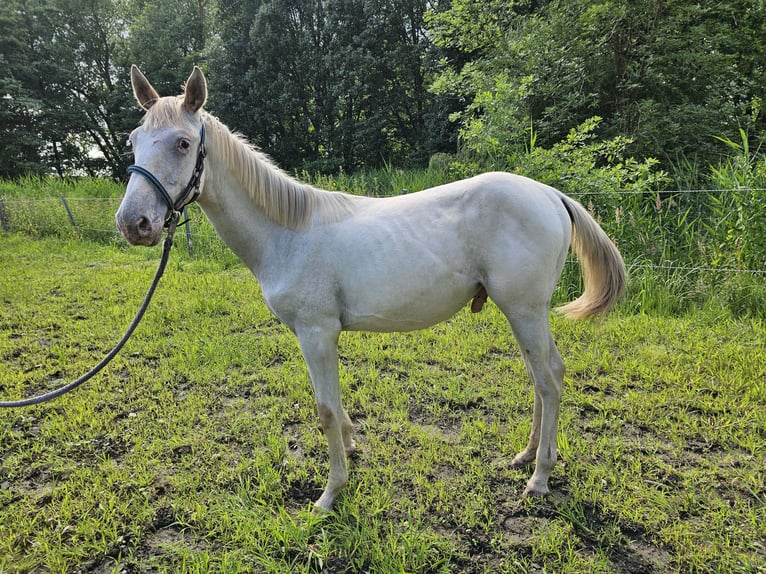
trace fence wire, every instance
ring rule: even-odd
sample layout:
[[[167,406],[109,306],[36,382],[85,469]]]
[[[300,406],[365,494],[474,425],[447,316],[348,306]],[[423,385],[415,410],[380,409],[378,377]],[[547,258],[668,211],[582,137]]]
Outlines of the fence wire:
[[[13,197],[0,198],[0,222],[4,231],[9,232],[13,227],[8,218],[6,204],[32,205],[39,203],[57,203],[61,205],[71,225],[79,231],[104,234],[119,239],[120,235],[116,228],[100,228],[79,224],[76,217],[70,209],[69,202],[101,202],[118,204],[121,198],[109,197],[47,197],[43,198]],[[766,276],[766,269],[751,269],[727,267],[695,266],[651,263],[644,260],[626,261],[626,265],[630,270],[641,269],[659,270],[692,273],[706,272],[732,274],[749,274],[755,276]],[[578,197],[608,195],[612,196],[629,195],[647,195],[653,197],[660,196],[690,194],[719,194],[737,192],[765,192],[766,188],[733,188],[725,189],[653,190],[589,191],[576,194]],[[192,253],[193,240],[220,241],[216,234],[192,231],[192,221],[188,220],[185,226],[187,241],[187,250]],[[577,259],[568,259],[566,264],[577,264]]]

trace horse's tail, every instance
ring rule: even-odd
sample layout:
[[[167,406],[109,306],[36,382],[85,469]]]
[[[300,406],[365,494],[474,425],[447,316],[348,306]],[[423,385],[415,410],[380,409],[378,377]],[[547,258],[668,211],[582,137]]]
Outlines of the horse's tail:
[[[611,309],[625,290],[626,278],[626,269],[620,253],[617,248],[594,219],[580,203],[561,194],[560,197],[570,216],[573,225],[572,236],[572,248],[580,261],[583,273],[584,291],[580,297],[575,300],[557,308],[557,311],[572,319],[586,318],[598,314],[605,314]]]

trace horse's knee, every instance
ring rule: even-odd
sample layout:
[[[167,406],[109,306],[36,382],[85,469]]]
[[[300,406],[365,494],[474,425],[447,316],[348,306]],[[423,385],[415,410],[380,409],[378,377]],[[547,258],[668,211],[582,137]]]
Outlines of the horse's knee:
[[[543,402],[544,407],[550,404],[549,401],[552,401],[557,404],[560,402],[562,393],[562,380],[554,377],[546,377],[544,378],[536,379],[534,382],[536,394],[538,393]]]
[[[339,425],[340,422],[337,418],[333,410],[329,406],[319,403],[317,405],[317,412],[322,430],[327,434],[332,429]]]

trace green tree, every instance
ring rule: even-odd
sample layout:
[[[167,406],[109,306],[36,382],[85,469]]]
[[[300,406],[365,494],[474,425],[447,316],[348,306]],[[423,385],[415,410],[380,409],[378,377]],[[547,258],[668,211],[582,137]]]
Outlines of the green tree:
[[[461,52],[464,61],[443,62],[442,75],[433,87],[438,91],[458,94],[468,101],[459,119],[466,148],[494,158],[504,150],[526,146],[531,124],[534,128],[538,145],[549,146],[565,137],[569,130],[595,115],[603,117],[600,127],[602,137],[629,136],[633,153],[673,160],[683,157],[710,159],[718,150],[713,135],[734,134],[741,127],[759,134],[765,126],[758,113],[763,91],[764,71],[761,54],[766,43],[764,3],[753,0],[737,0],[728,2],[670,3],[659,0],[560,0],[533,2],[481,3],[470,0],[453,0],[450,10],[430,14],[428,23],[438,45]]]
[[[52,33],[46,21],[46,7],[42,5],[28,6],[20,0],[9,0],[0,13],[0,44],[2,48],[0,55],[0,87],[2,98],[0,105],[3,121],[0,127],[0,156],[3,160],[0,166],[0,174],[6,177],[16,176],[22,173],[44,173],[49,170],[44,158],[51,150],[45,147],[50,140],[44,134],[52,122],[44,101],[43,82],[38,71],[39,49],[44,39]]]
[[[204,65],[207,41],[213,32],[217,6],[215,0],[130,0],[123,10],[130,21],[126,50],[123,57],[127,59],[126,68],[133,63],[151,74],[153,84],[161,94],[174,94],[179,92],[194,65]]]
[[[8,0],[0,18],[2,30],[2,63],[0,67],[1,113],[4,119],[0,144],[1,172],[4,177],[15,177],[26,173],[89,174],[121,171],[124,161],[120,119],[126,85],[115,72],[113,58],[119,47],[122,23],[117,17],[115,4],[110,0],[93,0],[85,4],[72,0]]]
[[[151,71],[156,85],[166,93],[177,93],[193,64],[201,62],[215,9],[215,0],[87,0],[7,0],[0,15],[0,93],[0,116],[2,120],[0,148],[0,177],[15,177],[25,173],[108,174],[121,179],[130,160],[124,145],[127,133],[139,120],[140,114],[132,100],[128,72],[130,64],[136,63]]]
[[[243,131],[287,168],[304,168],[314,171],[349,170],[391,162],[425,161],[435,146],[428,130],[439,124],[430,115],[433,98],[426,92],[429,43],[424,32],[423,16],[426,4],[423,0],[260,0],[245,6],[231,0],[220,0],[220,39],[210,52],[216,73],[211,75],[213,105],[224,120]]]
[[[30,84],[32,79],[29,68],[33,60],[32,51],[27,32],[30,25],[20,3],[16,0],[9,0],[0,13],[0,177],[8,178],[24,173],[40,173],[45,171],[41,155],[44,142],[39,132],[38,125],[42,107],[42,103]]]

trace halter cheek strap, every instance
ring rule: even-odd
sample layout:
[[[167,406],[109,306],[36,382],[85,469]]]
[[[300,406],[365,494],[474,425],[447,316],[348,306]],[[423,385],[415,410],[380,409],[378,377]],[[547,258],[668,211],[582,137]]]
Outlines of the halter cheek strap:
[[[174,202],[164,186],[155,175],[145,168],[136,164],[132,165],[127,168],[128,173],[138,173],[147,179],[154,187],[168,207],[168,211],[165,221],[165,227],[167,227],[174,213],[178,213],[187,205],[197,200],[200,194],[200,188],[201,180],[204,169],[204,160],[206,156],[204,123],[200,130],[200,142],[195,167],[191,178],[178,200]]]

